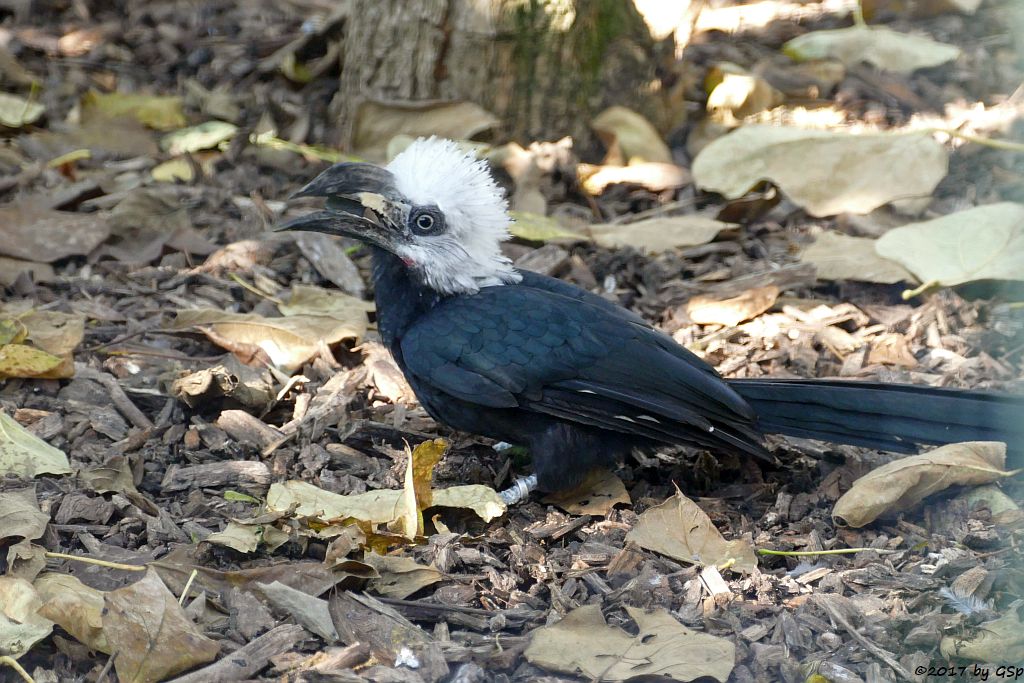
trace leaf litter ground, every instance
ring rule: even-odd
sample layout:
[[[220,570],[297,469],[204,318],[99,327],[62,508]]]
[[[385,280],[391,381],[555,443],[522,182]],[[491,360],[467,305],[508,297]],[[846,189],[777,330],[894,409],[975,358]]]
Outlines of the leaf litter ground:
[[[268,236],[284,198],[322,166],[287,149],[237,144],[210,150],[210,126],[164,138],[162,132],[213,119],[253,128],[282,127],[298,142],[329,143],[327,104],[337,75],[328,68],[301,87],[287,80],[287,49],[308,14],[289,3],[257,13],[242,3],[195,15],[193,4],[171,2],[114,15],[80,16],[84,4],[12,19],[0,31],[20,46],[14,65],[63,84],[42,89],[39,107],[21,105],[0,158],[8,257],[34,262],[35,281],[0,259],[11,299],[31,301],[32,315],[60,314],[85,325],[73,355],[74,378],[9,379],[0,388],[9,439],[0,457],[7,476],[0,489],[6,559],[0,636],[36,680],[100,679],[112,666],[121,680],[160,680],[206,665],[186,680],[270,679],[311,680],[559,680],[575,671],[602,681],[649,673],[745,681],[803,681],[814,669],[830,680],[925,680],[913,670],[947,661],[988,663],[1020,651],[1014,599],[1023,595],[1018,481],[954,491],[858,529],[836,525],[831,508],[856,479],[891,459],[886,454],[807,441],[772,439],[785,468],[772,471],[726,456],[666,449],[598,479],[589,494],[528,502],[491,521],[479,497],[421,511],[422,478],[405,447],[443,436],[450,447],[432,474],[435,489],[466,485],[499,488],[528,467],[520,456],[493,452],[489,442],[439,427],[424,414],[384,349],[365,335],[368,309],[325,290],[365,297],[366,255],[317,236]],[[1024,338],[1012,306],[989,298],[983,283],[969,300],[947,289],[904,303],[905,284],[869,284],[818,272],[797,257],[823,229],[874,238],[884,230],[884,216],[815,219],[769,193],[728,202],[695,192],[686,174],[671,166],[670,191],[611,180],[591,205],[566,181],[545,181],[539,199],[551,214],[613,223],[602,248],[577,241],[508,245],[517,262],[617,297],[731,376],[833,376],[1013,390],[1022,377]],[[851,121],[892,127],[953,100],[982,101],[1005,86],[1007,64],[981,51],[968,51],[962,69],[933,68],[903,77],[851,65],[834,98]],[[930,201],[943,216],[975,201],[1020,200],[1021,156],[981,147],[956,153]],[[799,30],[786,19],[756,31],[698,41],[682,57],[699,75],[722,61],[778,69],[781,46]],[[344,524],[346,512],[327,519],[303,497],[275,507],[286,481],[348,497],[380,491],[398,525]],[[963,47],[1003,38],[998,4],[972,19],[953,14],[893,23]],[[688,227],[628,240],[630,220],[661,221],[696,203],[721,221],[692,242]],[[159,142],[194,152],[173,168],[185,185],[153,183]],[[1,346],[22,358],[48,328],[25,321]],[[806,551],[863,548],[849,555],[761,556],[751,569],[749,548]],[[672,542],[669,521],[685,518],[709,535]],[[88,95],[113,84],[128,94],[149,85],[160,99]],[[185,308],[213,311],[185,327],[170,312]],[[5,87],[26,75],[0,60]],[[81,126],[58,124],[82,100]],[[65,23],[89,27],[62,37],[49,28]],[[52,448],[67,454],[78,475],[70,478]],[[97,110],[120,114],[117,136]],[[106,560],[107,566],[67,560],[60,553]]]

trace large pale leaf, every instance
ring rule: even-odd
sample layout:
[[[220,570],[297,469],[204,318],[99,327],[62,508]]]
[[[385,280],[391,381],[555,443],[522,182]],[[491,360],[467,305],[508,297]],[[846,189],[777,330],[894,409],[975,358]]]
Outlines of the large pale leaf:
[[[877,241],[875,247],[878,254],[900,264],[917,276],[919,280],[949,286],[980,280],[1024,280],[1024,205],[1008,202],[1002,202],[969,209],[931,220],[911,224],[890,230]]]
[[[577,241],[586,240],[585,236],[569,230],[564,227],[554,218],[529,212],[513,211],[509,213],[514,219],[509,231],[513,236],[524,240],[536,242],[545,242],[554,240]]]
[[[965,442],[943,446],[927,453],[900,458],[877,468],[854,482],[853,487],[836,502],[832,515],[837,524],[853,527],[861,527],[871,522],[884,513],[906,510],[918,504],[926,497],[956,485],[983,485],[1015,474],[1005,471],[1006,444],[999,442]]]
[[[996,619],[978,624],[976,628],[944,636],[940,643],[940,651],[943,657],[950,658],[967,659],[984,662],[986,667],[991,664],[1014,665],[1002,670],[1007,671],[1007,677],[1016,676],[1020,665],[1024,660],[1024,626],[1012,604],[1007,612]]]
[[[589,230],[595,242],[608,248],[631,246],[643,251],[658,252],[703,244],[711,241],[723,230],[737,228],[735,224],[725,223],[708,217],[697,215],[682,215],[680,216],[656,217],[630,223],[616,224],[592,224]]]
[[[43,604],[31,582],[24,579],[8,576],[0,576],[0,654],[17,658],[29,651],[33,645],[49,635],[54,623],[40,615],[38,611]]]
[[[814,265],[818,279],[833,281],[838,280],[855,280],[867,282],[890,284],[901,282],[913,282],[913,276],[902,267],[897,261],[882,257],[876,250],[876,240],[870,238],[856,237],[829,231],[818,236],[813,243],[802,252],[800,261]]]
[[[28,479],[43,474],[71,474],[71,469],[67,455],[62,451],[48,444],[29,432],[4,412],[0,411],[0,474],[12,474]]]
[[[407,557],[367,553],[364,558],[364,562],[376,570],[380,577],[370,580],[370,590],[379,595],[392,598],[403,599],[423,588],[444,579],[443,574],[432,565],[428,566],[419,564],[412,557]]]
[[[345,495],[335,494],[298,479],[272,484],[267,494],[267,507],[269,511],[287,512],[295,506],[293,514],[325,520],[353,519],[374,523],[389,523],[401,517],[403,490],[377,490],[359,494]],[[465,485],[432,491],[433,506],[469,508],[485,521],[489,521],[504,513],[505,505],[494,490],[482,485]]]
[[[375,307],[373,303],[358,298],[337,290],[331,290],[309,285],[295,284],[292,289],[289,299],[277,306],[284,316],[308,315],[313,316],[323,316],[343,320],[350,319],[365,320],[365,313],[374,311]]]
[[[936,42],[928,38],[897,32],[884,27],[866,27],[854,26],[848,28],[810,32],[791,40],[784,45],[783,50],[790,57],[798,61],[805,61],[835,58],[849,67],[863,61],[884,70],[908,74],[918,69],[937,66],[956,59],[960,54],[960,49],[954,46]]]
[[[365,311],[353,309],[351,315],[341,318],[318,315],[299,315],[276,318],[269,318],[254,314],[229,313],[216,309],[188,309],[179,311],[172,327],[179,330],[194,328],[202,330],[215,342],[233,351],[240,347],[255,347],[261,349],[274,364],[286,371],[295,370],[317,353],[321,343],[332,344],[348,339],[360,339],[365,332],[367,323]]]
[[[794,202],[816,217],[845,213],[864,214],[892,201],[929,196],[947,172],[947,151],[925,132],[860,134],[750,124],[713,141],[700,152],[693,164],[694,179],[699,186],[733,199],[741,197],[764,179],[773,182]]]
[[[594,604],[576,608],[557,623],[533,631],[525,655],[529,662],[539,667],[601,681],[624,681],[639,677],[667,677],[674,680],[687,681],[708,677],[724,683],[732,672],[735,656],[735,647],[731,641],[688,629],[662,608],[649,613],[637,607],[625,606],[626,611],[639,627],[636,636],[606,623],[599,605]]]
[[[683,562],[701,565],[729,565],[734,571],[751,572],[757,565],[757,559],[752,546],[748,541],[741,539],[726,541],[708,516],[693,502],[677,490],[676,494],[662,504],[648,509],[642,513],[633,529],[627,534],[626,539],[646,548]]]

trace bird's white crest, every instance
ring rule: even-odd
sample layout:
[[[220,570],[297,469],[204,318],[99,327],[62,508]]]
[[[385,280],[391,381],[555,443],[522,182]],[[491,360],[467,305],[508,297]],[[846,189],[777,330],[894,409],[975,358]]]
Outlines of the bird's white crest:
[[[454,141],[433,137],[418,139],[391,161],[387,168],[395,178],[398,191],[415,206],[435,204],[443,214],[447,228],[442,235],[416,236],[411,245],[404,245],[398,255],[408,261],[428,286],[438,291],[449,294],[476,292],[482,287],[518,282],[522,278],[500,250],[500,243],[510,238],[508,230],[511,223],[503,193],[491,175],[487,162],[462,149]]]

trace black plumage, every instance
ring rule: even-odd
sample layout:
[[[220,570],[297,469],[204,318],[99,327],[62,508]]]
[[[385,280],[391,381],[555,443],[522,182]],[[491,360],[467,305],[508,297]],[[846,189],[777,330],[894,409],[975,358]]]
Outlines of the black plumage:
[[[340,164],[327,171],[300,194],[329,194],[323,188],[345,187],[344,196],[329,196],[328,209],[283,226],[353,236],[371,243],[379,332],[425,409],[434,419],[455,428],[530,448],[540,489],[555,490],[571,486],[593,467],[611,464],[634,448],[669,443],[733,452],[772,462],[761,435],[770,432],[905,452],[920,445],[970,440],[1001,440],[1017,450],[1024,441],[1024,398],[976,391],[831,380],[723,380],[708,364],[630,311],[563,281],[524,271],[505,284],[447,293],[429,284],[410,254],[419,255],[430,241],[418,238],[408,216],[422,216],[422,207],[405,204],[388,173],[369,172],[359,164]],[[368,179],[381,185],[355,193]],[[442,215],[432,205],[431,216]],[[372,208],[361,213],[354,206]]]

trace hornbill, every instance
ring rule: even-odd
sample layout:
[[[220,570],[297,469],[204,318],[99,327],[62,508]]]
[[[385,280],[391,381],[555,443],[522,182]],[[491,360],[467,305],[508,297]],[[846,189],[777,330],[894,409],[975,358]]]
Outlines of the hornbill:
[[[370,246],[379,333],[425,409],[436,420],[457,429],[528,447],[536,474],[520,479],[504,496],[515,503],[535,487],[549,491],[571,487],[591,468],[610,465],[634,448],[669,443],[724,450],[775,462],[763,444],[762,433],[777,433],[900,452],[913,452],[918,445],[973,440],[999,440],[1018,448],[1024,436],[1024,397],[946,388],[834,380],[724,379],[710,366],[636,314],[567,282],[515,268],[499,249],[511,224],[505,201],[486,164],[448,140],[420,138],[384,167],[363,163],[340,163],[328,168],[292,197],[326,197],[325,209],[288,222],[278,229],[315,231],[358,239]]]

